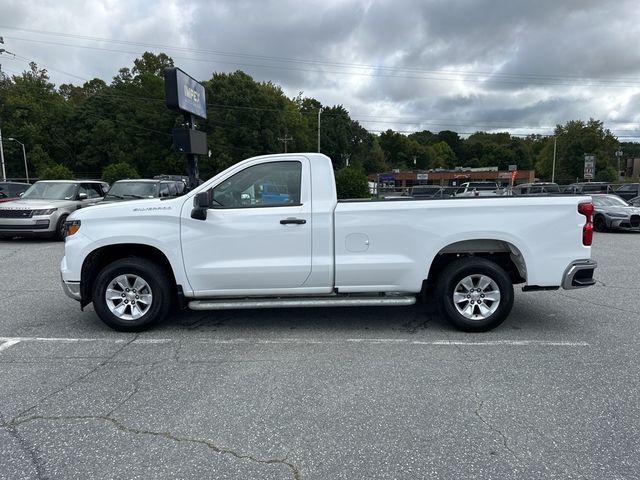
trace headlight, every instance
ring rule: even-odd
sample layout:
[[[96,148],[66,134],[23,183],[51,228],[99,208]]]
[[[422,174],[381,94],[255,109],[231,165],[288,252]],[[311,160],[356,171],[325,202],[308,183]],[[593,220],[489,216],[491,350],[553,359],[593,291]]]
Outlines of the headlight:
[[[81,220],[66,220],[65,223],[66,236],[71,236],[78,232],[80,228],[81,224]]]
[[[45,209],[33,210],[32,215],[33,216],[46,215],[50,215],[58,209],[56,208],[51,208],[49,209]]]
[[[615,218],[626,218],[630,215],[622,213],[621,213],[608,213],[608,216]]]

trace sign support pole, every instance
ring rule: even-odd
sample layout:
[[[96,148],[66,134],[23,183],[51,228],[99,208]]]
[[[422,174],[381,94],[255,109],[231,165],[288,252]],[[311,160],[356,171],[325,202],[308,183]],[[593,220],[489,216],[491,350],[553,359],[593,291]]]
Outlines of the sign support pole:
[[[192,153],[186,153],[187,160],[188,164],[189,184],[189,190],[196,188],[198,185],[199,173],[198,162],[198,158],[196,154]],[[187,128],[191,130],[195,130],[195,124],[192,113],[185,112],[184,115],[185,121]]]

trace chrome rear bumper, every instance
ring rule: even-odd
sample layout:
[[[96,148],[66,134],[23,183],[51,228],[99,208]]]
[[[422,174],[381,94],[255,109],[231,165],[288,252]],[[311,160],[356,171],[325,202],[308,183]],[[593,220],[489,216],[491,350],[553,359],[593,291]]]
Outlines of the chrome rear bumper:
[[[562,287],[564,289],[573,289],[582,288],[594,285],[596,281],[593,277],[593,273],[598,264],[592,260],[579,260],[571,263],[567,268],[563,276]]]

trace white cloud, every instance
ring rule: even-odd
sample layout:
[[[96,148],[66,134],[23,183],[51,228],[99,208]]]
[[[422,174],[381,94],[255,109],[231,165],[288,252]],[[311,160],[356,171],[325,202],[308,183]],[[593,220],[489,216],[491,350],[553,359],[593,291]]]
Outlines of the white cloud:
[[[640,11],[635,0],[612,2],[586,0],[519,2],[500,0],[307,1],[228,1],[192,0],[128,1],[68,0],[59,2],[6,0],[0,6],[0,35],[5,36],[5,48],[19,55],[16,60],[0,57],[2,64],[13,71],[25,69],[28,58],[48,68],[54,83],[77,83],[97,76],[109,81],[121,67],[131,67],[133,60],[146,50],[167,52],[177,64],[197,78],[208,79],[213,72],[244,70],[259,81],[274,81],[291,97],[301,91],[327,105],[340,104],[363,119],[376,120],[362,124],[373,130],[448,129],[462,131],[499,124],[520,132],[529,127],[553,126],[571,119],[599,118],[615,133],[622,123],[639,124],[640,52],[635,46],[640,35]]]

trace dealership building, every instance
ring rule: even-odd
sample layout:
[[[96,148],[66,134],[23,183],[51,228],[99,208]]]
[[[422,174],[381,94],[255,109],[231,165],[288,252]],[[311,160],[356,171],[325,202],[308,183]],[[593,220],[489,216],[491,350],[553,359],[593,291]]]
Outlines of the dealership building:
[[[530,183],[535,181],[535,170],[517,170],[501,171],[496,167],[467,168],[461,167],[451,170],[442,169],[403,171],[396,170],[367,176],[370,182],[376,182],[382,186],[389,188],[407,188],[418,185],[458,186],[465,182],[478,181],[493,181],[502,186],[510,185],[513,177],[513,184]]]

